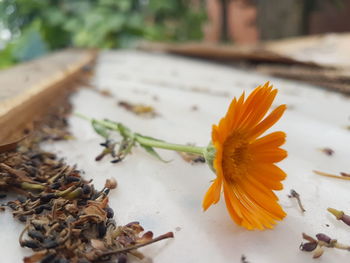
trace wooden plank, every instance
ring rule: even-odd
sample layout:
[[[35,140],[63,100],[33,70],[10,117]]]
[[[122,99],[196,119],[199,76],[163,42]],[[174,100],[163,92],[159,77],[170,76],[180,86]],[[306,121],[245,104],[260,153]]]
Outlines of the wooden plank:
[[[182,55],[223,61],[228,62],[240,60],[245,60],[257,62],[282,63],[285,64],[297,64],[311,66],[317,66],[313,63],[309,62],[300,61],[288,56],[286,56],[270,50],[263,45],[229,45],[205,43],[183,43],[179,44],[165,43],[144,42],[139,45],[140,49],[148,51],[159,51]]]
[[[0,144],[11,142],[23,136],[23,131],[31,126],[34,121],[38,120],[52,107],[59,102],[59,98],[73,86],[74,82],[80,75],[84,73],[84,67],[92,63],[96,57],[96,52],[88,50],[80,50],[70,49],[51,54],[42,58],[22,64],[6,70],[0,71]]]

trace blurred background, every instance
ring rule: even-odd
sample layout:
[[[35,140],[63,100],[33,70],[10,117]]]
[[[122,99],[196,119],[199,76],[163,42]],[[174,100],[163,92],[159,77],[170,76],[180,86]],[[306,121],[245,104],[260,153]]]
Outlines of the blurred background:
[[[251,45],[266,40],[271,40],[303,35],[350,31],[350,0],[344,0],[184,0],[44,0],[0,0],[0,68],[6,68],[16,63],[32,59],[54,50],[71,47],[99,48],[103,49],[116,48],[133,48],[141,41],[172,42],[172,43],[197,42]]]

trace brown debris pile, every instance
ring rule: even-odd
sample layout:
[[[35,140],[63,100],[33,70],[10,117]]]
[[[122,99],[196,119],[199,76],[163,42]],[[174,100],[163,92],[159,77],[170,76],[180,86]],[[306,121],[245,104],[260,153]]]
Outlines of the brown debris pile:
[[[69,166],[53,154],[40,150],[39,143],[45,140],[67,139],[69,135],[65,129],[67,124],[63,113],[67,113],[67,108],[63,111],[52,115],[31,135],[19,142],[16,149],[0,153],[0,193],[3,197],[5,192],[15,192],[19,194],[18,198],[0,206],[3,210],[6,206],[11,209],[14,217],[26,224],[19,240],[21,246],[30,248],[35,252],[32,256],[24,258],[25,263],[43,262],[68,262],[77,263],[100,262],[127,262],[127,252],[139,257],[143,255],[135,250],[135,249],[163,239],[173,237],[173,233],[169,232],[154,239],[151,231],[142,234],[144,228],[136,221],[123,226],[118,226],[113,218],[115,213],[108,205],[108,195],[111,189],[115,188],[117,184],[115,180],[107,180],[104,188],[100,191],[95,189],[91,182],[81,177],[81,172],[74,166]]]

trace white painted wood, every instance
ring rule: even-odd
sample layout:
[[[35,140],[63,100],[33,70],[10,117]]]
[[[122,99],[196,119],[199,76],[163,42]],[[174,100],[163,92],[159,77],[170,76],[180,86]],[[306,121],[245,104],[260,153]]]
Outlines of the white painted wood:
[[[141,149],[136,149],[123,163],[111,164],[108,158],[96,163],[93,158],[103,149],[98,145],[102,140],[86,121],[73,117],[69,118],[70,128],[76,139],[44,145],[46,149],[57,153],[71,164],[77,163],[79,168],[84,170],[86,178],[93,178],[96,186],[101,189],[106,178],[115,177],[120,185],[110,194],[110,203],[115,212],[118,223],[123,224],[137,220],[148,230],[152,230],[156,235],[171,231],[175,233],[175,239],[151,245],[140,250],[148,257],[141,262],[239,262],[242,254],[246,255],[248,261],[254,263],[288,262],[312,262],[312,254],[299,251],[302,231],[312,235],[322,232],[336,238],[341,242],[350,244],[349,228],[326,213],[327,206],[342,209],[350,213],[349,182],[317,176],[311,172],[315,169],[336,173],[349,172],[350,132],[345,128],[349,123],[350,106],[349,99],[341,95],[296,82],[273,78],[242,70],[206,62],[160,54],[151,54],[134,51],[111,51],[102,53],[96,67],[96,74],[92,81],[96,88],[110,91],[114,97],[105,97],[91,89],[81,89],[71,98],[75,111],[96,118],[107,118],[122,122],[136,131],[173,142],[206,145],[210,139],[211,125],[218,122],[225,112],[233,96],[238,96],[244,91],[249,92],[258,85],[270,80],[280,91],[274,105],[286,103],[289,107],[283,118],[272,130],[284,130],[288,134],[286,146],[290,156],[280,165],[288,174],[283,191],[277,192],[281,204],[289,216],[273,230],[263,231],[248,231],[233,224],[222,200],[206,212],[202,212],[201,203],[204,194],[215,176],[205,164],[191,165],[185,162],[175,153],[159,149],[163,158],[174,160],[166,165],[148,155]],[[0,239],[0,248],[8,262],[18,262],[29,250],[20,249],[16,240],[23,226],[13,220],[7,212],[0,216],[0,224],[6,227]],[[136,116],[117,106],[118,100],[153,105],[161,116],[149,119]],[[350,258],[347,251],[328,250],[322,257],[322,262],[345,262]],[[294,201],[286,196],[294,188],[300,195],[307,211],[303,216]],[[335,150],[334,156],[327,156],[318,149],[323,147],[329,147]],[[197,111],[190,110],[193,105],[198,107]]]

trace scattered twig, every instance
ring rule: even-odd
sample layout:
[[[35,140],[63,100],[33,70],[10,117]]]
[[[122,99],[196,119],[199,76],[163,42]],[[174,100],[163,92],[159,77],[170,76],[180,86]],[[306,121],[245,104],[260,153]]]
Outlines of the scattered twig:
[[[297,201],[298,205],[300,209],[303,213],[306,212],[306,211],[303,206],[300,198],[300,194],[295,191],[296,190],[291,189],[290,193],[291,194],[287,196],[290,198],[295,198]]]
[[[331,174],[315,170],[313,170],[314,173],[322,176],[334,178],[345,180],[350,180],[350,177],[346,175],[348,175],[348,173],[341,172],[340,175],[340,176],[333,174]]]

